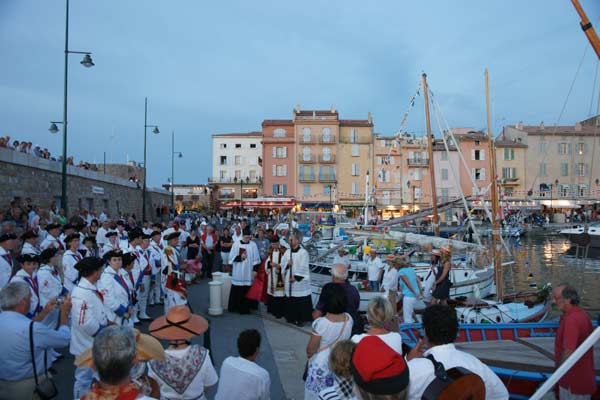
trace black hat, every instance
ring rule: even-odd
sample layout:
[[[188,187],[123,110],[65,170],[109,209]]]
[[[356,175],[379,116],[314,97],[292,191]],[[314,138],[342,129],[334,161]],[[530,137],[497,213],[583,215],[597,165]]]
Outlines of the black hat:
[[[152,226],[153,228],[157,228],[162,229],[162,224],[158,223],[153,223]]]
[[[102,268],[104,264],[103,260],[97,257],[86,257],[80,261],[75,264],[74,268],[78,270],[81,276],[85,277],[98,270]]]
[[[173,232],[167,235],[165,238],[166,241],[169,241],[176,238],[180,238],[179,237],[181,234],[181,232],[177,231],[178,232]]]
[[[54,247],[50,247],[44,250],[43,250],[39,256],[39,261],[42,263],[48,262],[51,258],[55,256],[58,251],[58,249]]]
[[[123,261],[123,264],[122,264],[124,267],[129,265],[137,259],[134,253],[124,253],[122,257]]]
[[[108,231],[105,235],[106,238],[113,236],[116,236],[117,234],[117,232],[115,231]]]
[[[39,263],[39,259],[38,255],[29,253],[25,254],[22,254],[19,258],[19,262],[21,263],[30,262],[34,262]]]
[[[251,234],[251,230],[249,226],[247,226],[243,228],[243,232],[242,232],[244,236],[250,236]]]
[[[14,234],[10,233],[6,233],[1,235],[0,236],[0,243],[10,240],[18,239],[16,238],[18,237]]]
[[[69,245],[68,244],[72,241],[76,239],[79,240],[80,240],[80,235],[77,233],[72,233],[74,234],[67,235],[64,240],[65,244]]]
[[[143,233],[143,232],[141,229],[137,228],[132,228],[128,233],[129,242],[130,241],[132,241],[137,238],[142,237]]]
[[[152,231],[149,236],[151,237],[149,238],[151,238],[158,235],[159,236],[161,236],[161,232],[159,231]]]
[[[64,225],[63,224],[62,230],[63,228],[63,232],[69,229],[75,229],[75,226],[69,223],[68,223]]]
[[[106,253],[103,256],[104,261],[108,262],[111,258],[121,258],[123,257],[123,253],[119,250],[111,250]]]
[[[87,237],[84,237],[83,241],[84,243],[90,241],[93,243],[97,242],[96,241],[94,237],[90,236],[85,236]]]
[[[57,229],[61,228],[61,225],[59,224],[50,223],[52,224],[48,224],[46,228],[46,231],[51,231],[49,230]]]
[[[150,239],[151,237],[151,235],[144,233],[143,233],[141,237],[143,240],[146,239]]]
[[[37,236],[39,235],[35,232],[31,230],[28,230],[21,235],[21,240],[25,241],[26,240],[39,237]]]
[[[122,220],[118,220],[116,223],[116,225],[125,226],[125,222]]]

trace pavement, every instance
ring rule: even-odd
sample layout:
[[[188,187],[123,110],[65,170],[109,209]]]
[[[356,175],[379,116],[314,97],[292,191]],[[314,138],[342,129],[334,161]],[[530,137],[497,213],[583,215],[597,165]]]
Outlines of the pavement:
[[[204,337],[196,337],[191,341],[210,347],[213,363],[220,377],[220,368],[224,359],[229,356],[237,356],[237,336],[244,329],[257,329],[262,337],[261,348],[256,362],[270,373],[271,383],[271,400],[299,400],[304,398],[304,383],[301,378],[306,362],[305,350],[310,334],[310,324],[300,328],[289,324],[282,320],[278,320],[267,314],[264,307],[250,315],[231,314],[226,311],[221,316],[208,316],[209,299],[208,280],[204,279],[199,283],[188,287],[190,304],[194,313],[204,316],[210,321],[209,343],[204,343]],[[67,349],[59,349],[65,357],[53,365],[59,374],[54,378],[59,391],[59,399],[71,399],[74,377],[73,356],[69,354]],[[154,318],[163,314],[163,306],[149,307],[149,315]],[[149,322],[144,322],[136,327],[143,333],[147,333]],[[218,383],[208,391],[208,399],[214,399]]]

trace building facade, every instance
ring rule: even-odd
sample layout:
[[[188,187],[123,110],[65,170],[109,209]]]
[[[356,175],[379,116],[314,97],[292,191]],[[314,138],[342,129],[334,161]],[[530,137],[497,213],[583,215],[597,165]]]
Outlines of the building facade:
[[[295,196],[295,181],[296,147],[295,134],[293,120],[264,120],[262,124],[262,162],[265,167],[263,177],[263,192],[265,196]]]

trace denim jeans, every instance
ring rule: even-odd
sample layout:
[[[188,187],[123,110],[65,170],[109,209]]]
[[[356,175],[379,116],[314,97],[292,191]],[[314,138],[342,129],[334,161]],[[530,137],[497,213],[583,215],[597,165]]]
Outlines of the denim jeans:
[[[370,281],[369,279],[368,284],[370,292],[371,291],[379,292],[380,288],[380,285],[378,281]]]

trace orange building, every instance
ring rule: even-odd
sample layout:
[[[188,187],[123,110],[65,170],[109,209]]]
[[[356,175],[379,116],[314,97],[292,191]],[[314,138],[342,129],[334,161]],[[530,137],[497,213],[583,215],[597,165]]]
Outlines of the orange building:
[[[296,147],[294,124],[292,120],[264,120],[262,124],[262,141],[263,187],[263,193],[267,196],[288,196],[295,197],[296,191],[295,185]]]

